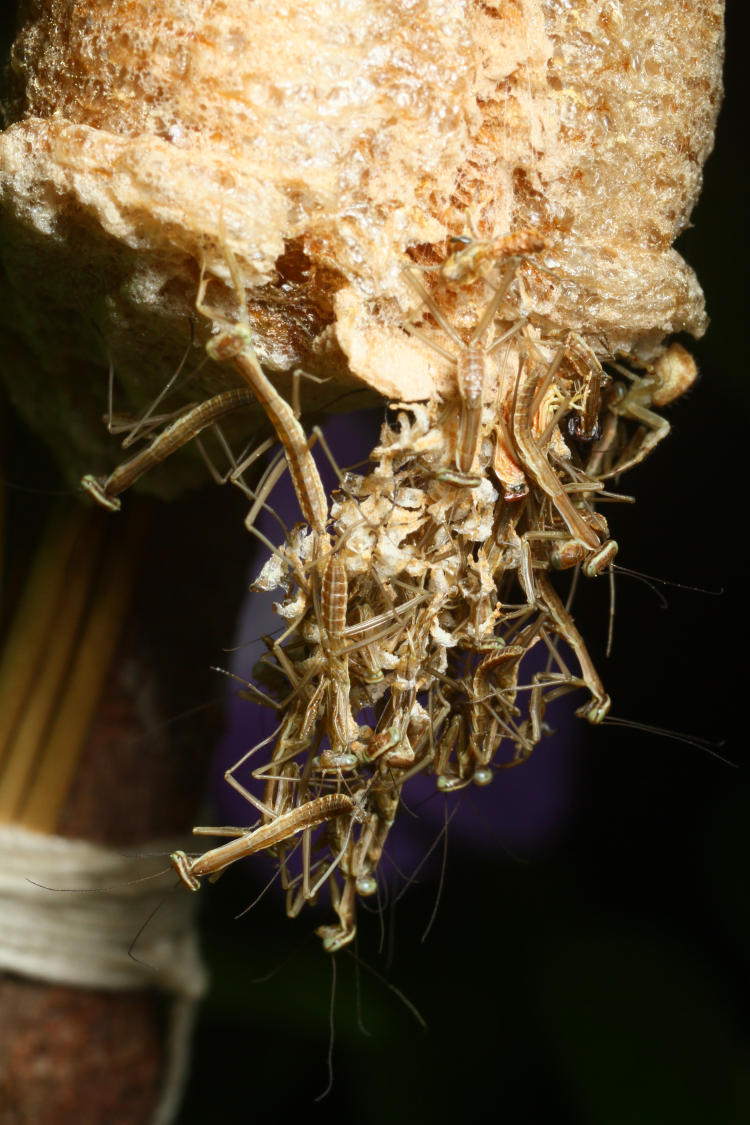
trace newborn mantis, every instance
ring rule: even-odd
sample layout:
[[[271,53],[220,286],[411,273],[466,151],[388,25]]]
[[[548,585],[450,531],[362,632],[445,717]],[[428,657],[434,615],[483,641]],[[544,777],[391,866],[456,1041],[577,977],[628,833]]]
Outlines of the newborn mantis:
[[[269,823],[251,831],[241,828],[195,828],[194,833],[204,835],[231,835],[237,837],[228,842],[206,852],[194,859],[189,858],[184,851],[177,851],[171,854],[170,859],[180,878],[190,890],[197,891],[200,886],[199,877],[217,874],[236,861],[259,851],[271,848],[283,842],[300,832],[347,813],[356,814],[358,807],[354,800],[345,794],[335,793],[316,798],[275,818]]]

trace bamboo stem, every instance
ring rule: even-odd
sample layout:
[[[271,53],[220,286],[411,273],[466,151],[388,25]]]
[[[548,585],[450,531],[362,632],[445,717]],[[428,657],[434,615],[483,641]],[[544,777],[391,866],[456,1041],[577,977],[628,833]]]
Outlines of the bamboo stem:
[[[75,648],[57,707],[46,730],[44,742],[38,755],[33,780],[15,819],[29,829],[49,833],[54,832],[92,722],[105,679],[110,670],[130,598],[139,550],[146,523],[140,510],[117,528],[118,533],[109,536],[91,584],[84,617],[75,632]]]
[[[72,516],[54,517],[45,533],[5,646],[0,671],[0,821],[14,821],[33,777],[34,767],[43,745],[46,732],[64,686],[66,671],[71,661],[89,594],[103,524],[92,512],[76,511]]]

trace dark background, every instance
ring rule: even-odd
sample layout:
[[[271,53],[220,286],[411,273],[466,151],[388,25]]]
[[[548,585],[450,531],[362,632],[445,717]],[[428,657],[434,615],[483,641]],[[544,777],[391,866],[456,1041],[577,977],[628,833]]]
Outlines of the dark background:
[[[527,789],[562,767],[566,780],[565,808],[553,828],[521,836],[493,818],[493,797],[471,793],[462,800],[461,824],[449,826],[445,886],[427,941],[419,941],[435,905],[442,843],[386,919],[382,953],[378,916],[362,916],[359,954],[386,982],[361,969],[362,1033],[357,1020],[355,962],[338,956],[333,1089],[323,1102],[312,1101],[326,1087],[331,965],[312,932],[319,919],[309,912],[290,923],[273,891],[245,919],[232,920],[257,892],[242,872],[231,872],[203,897],[206,948],[214,983],[199,1019],[192,1077],[179,1125],[300,1115],[307,1121],[349,1117],[365,1123],[476,1115],[484,1101],[505,1121],[589,1125],[740,1123],[750,1119],[750,1021],[747,950],[750,940],[748,784],[742,703],[746,685],[746,592],[739,573],[745,554],[748,377],[746,200],[748,179],[741,0],[729,4],[727,96],[694,225],[677,243],[703,283],[712,322],[706,339],[691,345],[702,377],[689,395],[669,409],[673,436],[625,480],[638,505],[608,512],[624,565],[677,582],[724,592],[719,596],[665,587],[666,610],[647,586],[623,576],[618,582],[615,652],[605,661],[607,584],[590,582],[575,611],[613,700],[612,714],[726,743],[721,751],[738,769],[699,749],[639,731],[578,723],[566,737],[542,743],[531,762]],[[419,1008],[429,1027],[422,1029],[389,986],[396,986]],[[427,802],[422,851],[436,838],[434,809]]]

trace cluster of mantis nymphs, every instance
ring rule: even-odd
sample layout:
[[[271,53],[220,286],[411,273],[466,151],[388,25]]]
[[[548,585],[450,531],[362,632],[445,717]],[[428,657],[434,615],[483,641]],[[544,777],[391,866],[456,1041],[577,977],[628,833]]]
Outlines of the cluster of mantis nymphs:
[[[253,827],[195,829],[229,839],[198,857],[176,851],[171,861],[188,888],[261,849],[276,856],[291,915],[328,885],[336,922],[319,928],[325,949],[334,953],[355,937],[357,898],[378,891],[378,867],[406,785],[417,774],[433,774],[441,792],[490,784],[498,772],[526,761],[543,734],[548,702],[572,690],[587,693],[577,713],[593,724],[603,721],[610,702],[574,620],[553,586],[552,572],[576,567],[588,579],[610,569],[617,549],[598,505],[618,498],[607,482],[643,458],[669,430],[653,409],[679,396],[696,376],[692,359],[675,343],[651,363],[616,363],[603,344],[566,329],[529,309],[524,276],[537,269],[547,241],[532,229],[499,239],[453,238],[441,263],[404,269],[416,306],[403,330],[427,343],[455,372],[455,393],[451,399],[391,404],[367,473],[344,472],[330,501],[300,419],[262,371],[248,326],[216,320],[207,349],[212,359],[232,364],[242,384],[179,414],[154,435],[153,421],[141,430],[145,447],[106,479],[86,477],[83,485],[99,502],[116,509],[118,495],[142,473],[228,413],[252,401],[263,405],[283,452],[255,493],[244,484],[245,461],[230,476],[253,496],[252,523],[276,478],[288,466],[303,518],[270,553],[253,588],[282,591],[275,608],[283,623],[244,694],[278,711],[277,732],[234,764],[225,776],[258,816]],[[458,324],[469,293],[480,311],[473,324]]]

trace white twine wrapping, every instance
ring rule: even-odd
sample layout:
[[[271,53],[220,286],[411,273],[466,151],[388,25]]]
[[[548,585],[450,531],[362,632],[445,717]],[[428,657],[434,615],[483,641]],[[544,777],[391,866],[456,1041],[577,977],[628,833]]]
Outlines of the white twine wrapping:
[[[28,977],[76,987],[124,990],[147,988],[164,990],[175,995],[167,1047],[167,1064],[160,1104],[151,1125],[168,1125],[175,1114],[186,1075],[190,1037],[196,1002],[206,990],[207,977],[200,955],[194,919],[194,897],[170,886],[170,879],[144,879],[169,867],[168,854],[177,847],[175,841],[161,841],[145,846],[154,856],[128,856],[99,845],[31,832],[14,825],[0,825],[0,968]],[[154,910],[151,917],[131,952],[135,935]]]

